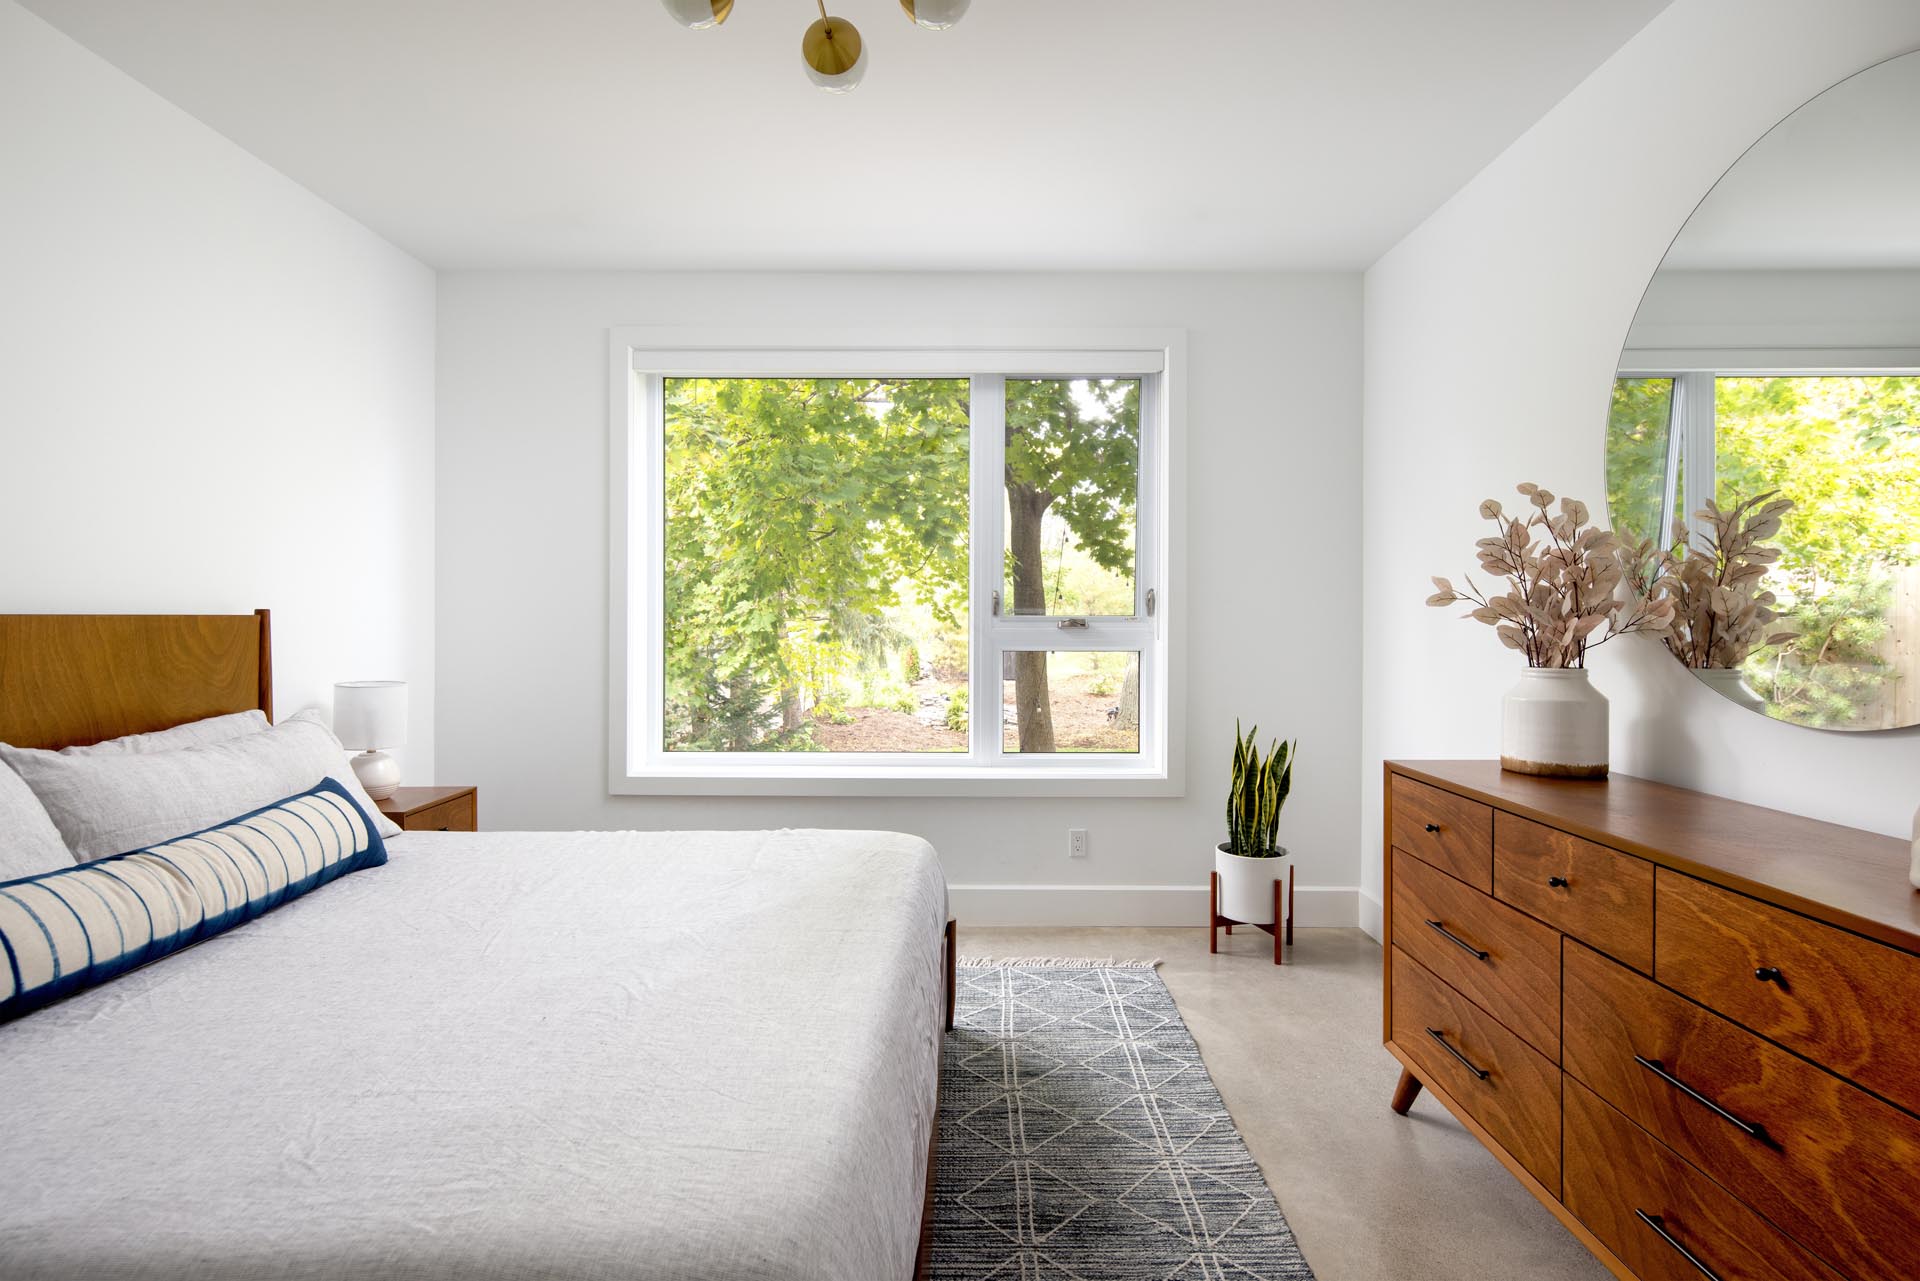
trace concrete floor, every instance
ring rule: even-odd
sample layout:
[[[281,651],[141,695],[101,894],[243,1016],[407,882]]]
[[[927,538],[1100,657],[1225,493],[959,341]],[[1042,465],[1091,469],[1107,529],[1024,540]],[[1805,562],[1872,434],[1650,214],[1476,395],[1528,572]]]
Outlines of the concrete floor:
[[[1319,1281],[1602,1281],[1610,1275],[1438,1104],[1423,1096],[1404,1119],[1387,1107],[1400,1067],[1381,1045],[1381,950],[1358,929],[1300,929],[1285,966],[1274,968],[1269,935],[1244,928],[1209,955],[1205,930],[1129,928],[968,928],[961,922],[960,955],[1161,959],[1161,972],[1237,1125],[1271,1185]]]

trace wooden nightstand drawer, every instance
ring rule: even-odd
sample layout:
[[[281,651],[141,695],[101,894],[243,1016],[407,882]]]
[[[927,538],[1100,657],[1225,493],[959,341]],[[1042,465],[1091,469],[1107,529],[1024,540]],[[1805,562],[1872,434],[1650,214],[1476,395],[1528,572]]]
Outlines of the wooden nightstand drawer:
[[[1556,1062],[1560,1055],[1560,934],[1555,930],[1419,861],[1396,853],[1392,861],[1392,943]]]
[[[1920,958],[1664,868],[1658,874],[1657,980],[1915,1112],[1920,1110]]]
[[[1484,892],[1492,892],[1492,807],[1396,774],[1391,779],[1391,841],[1394,847],[1433,865]]]
[[[1494,824],[1494,896],[1644,972],[1652,972],[1654,945],[1654,864],[1512,814],[1499,813]]]
[[[406,831],[449,831],[472,832],[477,830],[477,790],[472,787],[404,787],[396,790],[392,796],[378,803],[382,813]]]

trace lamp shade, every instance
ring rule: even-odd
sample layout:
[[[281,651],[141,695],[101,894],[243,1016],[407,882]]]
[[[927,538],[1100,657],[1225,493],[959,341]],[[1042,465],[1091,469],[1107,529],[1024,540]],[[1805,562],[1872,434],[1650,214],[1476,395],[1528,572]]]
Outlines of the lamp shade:
[[[407,707],[406,684],[401,681],[354,681],[336,683],[333,719],[335,733],[344,747],[353,750],[373,750],[404,745],[407,733]]]

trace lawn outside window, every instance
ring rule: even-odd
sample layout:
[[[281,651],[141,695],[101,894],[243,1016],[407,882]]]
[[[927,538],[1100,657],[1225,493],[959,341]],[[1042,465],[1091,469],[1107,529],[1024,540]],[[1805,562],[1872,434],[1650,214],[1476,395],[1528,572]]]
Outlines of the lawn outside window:
[[[611,791],[622,794],[1179,795],[1179,412],[1184,340],[1179,331],[944,333],[936,336],[783,334],[624,328],[611,334]]]

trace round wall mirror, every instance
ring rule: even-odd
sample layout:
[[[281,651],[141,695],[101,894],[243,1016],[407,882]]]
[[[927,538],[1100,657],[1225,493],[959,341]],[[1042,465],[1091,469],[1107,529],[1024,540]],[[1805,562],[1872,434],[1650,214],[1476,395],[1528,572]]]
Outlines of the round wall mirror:
[[[1832,730],[1879,730],[1920,724],[1920,52],[1878,63],[1813,99],[1766,134],[1722,177],[1679,233],[1645,293],[1619,361],[1607,422],[1606,486],[1611,522],[1623,539],[1643,539],[1645,581],[1661,575],[1681,617],[1668,648],[1716,693],[1774,719]]]

